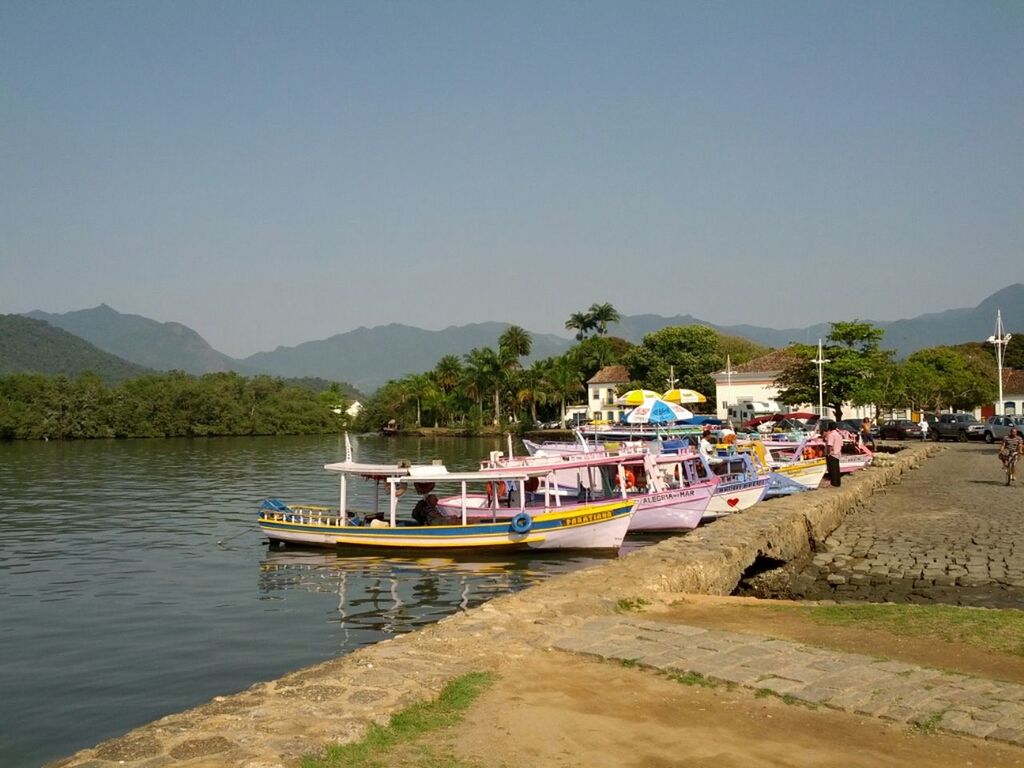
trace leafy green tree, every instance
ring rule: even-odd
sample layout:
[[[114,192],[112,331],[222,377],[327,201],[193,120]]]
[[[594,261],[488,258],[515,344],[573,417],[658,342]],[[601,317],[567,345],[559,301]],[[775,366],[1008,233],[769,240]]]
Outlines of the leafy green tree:
[[[994,400],[997,395],[996,367],[985,352],[973,345],[962,345],[958,347],[936,347],[918,351],[908,357],[906,365],[912,377],[908,391],[915,402],[926,405],[937,413],[947,407],[957,410],[966,410]]]
[[[892,352],[879,349],[884,331],[864,321],[833,322],[827,342],[823,347],[824,358],[830,361],[824,365],[821,389],[823,400],[832,410],[837,420],[842,420],[843,404],[849,402],[855,405],[871,404],[877,393],[878,378],[892,361]],[[818,402],[819,389],[818,368],[812,361],[817,357],[817,346],[794,345],[790,348],[799,360],[785,369],[777,380],[780,390],[779,401],[791,405]]]
[[[720,369],[725,362],[718,348],[718,334],[711,328],[699,325],[667,327],[646,335],[641,344],[632,348],[621,360],[633,377],[635,387],[661,391],[667,388],[670,372],[674,372],[677,386],[694,389],[713,400],[714,388],[713,372]]]
[[[585,339],[568,351],[567,355],[580,373],[581,381],[589,380],[594,374],[602,368],[620,363],[626,354],[634,346],[627,341],[616,337],[596,336]]]

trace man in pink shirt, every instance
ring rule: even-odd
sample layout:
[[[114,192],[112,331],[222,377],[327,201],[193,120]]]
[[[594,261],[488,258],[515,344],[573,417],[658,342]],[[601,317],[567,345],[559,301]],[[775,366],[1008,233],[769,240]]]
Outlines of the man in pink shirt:
[[[827,471],[830,481],[832,487],[839,487],[841,484],[840,461],[843,444],[843,438],[841,433],[836,427],[835,423],[833,422],[828,425],[828,430],[825,436],[826,450],[826,459]]]

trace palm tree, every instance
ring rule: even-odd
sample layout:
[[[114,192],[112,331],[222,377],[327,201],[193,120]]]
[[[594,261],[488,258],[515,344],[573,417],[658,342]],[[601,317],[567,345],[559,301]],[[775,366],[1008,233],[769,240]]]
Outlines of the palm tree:
[[[550,365],[550,360],[535,362],[529,369],[522,371],[518,378],[515,393],[515,401],[522,407],[529,407],[531,418],[535,425],[538,421],[537,407],[547,403],[549,398],[549,390],[545,382],[545,372]]]
[[[610,303],[595,303],[591,305],[588,314],[593,327],[597,330],[598,335],[607,335],[608,323],[617,323],[620,319],[620,315]]]
[[[511,325],[502,333],[499,339],[499,350],[502,356],[518,358],[528,356],[532,348],[532,338],[530,334],[520,326],[515,325]]]
[[[449,354],[444,356],[439,360],[434,369],[434,374],[435,380],[442,390],[446,393],[451,392],[458,384],[463,374],[463,366],[457,355]]]
[[[555,359],[546,371],[545,380],[547,386],[553,397],[560,400],[560,410],[559,419],[564,420],[566,412],[566,400],[584,389],[577,368],[565,357]]]
[[[493,349],[485,348],[475,348],[465,356],[467,380],[467,388],[473,397],[477,400],[482,418],[483,410],[482,404],[484,393],[493,391],[494,399],[494,425],[500,423],[500,389],[502,365],[498,355]]]
[[[434,383],[429,374],[410,374],[399,381],[401,386],[400,393],[404,401],[411,400],[415,402],[416,420],[417,427],[422,426],[422,412],[424,400],[432,399],[435,387]]]
[[[586,336],[588,332],[594,328],[593,322],[589,314],[584,312],[576,312],[571,314],[565,325],[566,330],[576,330],[577,332],[575,337],[577,341],[582,341]]]

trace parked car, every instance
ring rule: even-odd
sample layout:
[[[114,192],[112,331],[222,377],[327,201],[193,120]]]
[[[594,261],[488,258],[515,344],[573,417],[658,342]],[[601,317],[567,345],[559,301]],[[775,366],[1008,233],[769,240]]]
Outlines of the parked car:
[[[937,421],[929,424],[929,434],[933,440],[940,441],[944,439],[955,440],[962,442],[974,439],[979,440],[984,439],[984,430],[986,425],[969,413],[945,413],[940,415]]]
[[[1015,426],[1024,433],[1024,417],[1018,416],[997,416],[993,415],[987,419],[983,433],[983,439],[988,443],[993,443],[997,440],[1001,440],[1008,435],[1011,428]]]
[[[899,419],[881,426],[879,430],[880,437],[884,439],[897,439],[901,440],[910,439],[922,439],[922,431],[920,425],[910,420],[903,419]]]
[[[862,427],[862,419],[844,419],[836,423],[839,428],[855,434],[860,435]],[[879,429],[876,423],[872,420],[870,429],[871,436],[876,438],[880,436]]]

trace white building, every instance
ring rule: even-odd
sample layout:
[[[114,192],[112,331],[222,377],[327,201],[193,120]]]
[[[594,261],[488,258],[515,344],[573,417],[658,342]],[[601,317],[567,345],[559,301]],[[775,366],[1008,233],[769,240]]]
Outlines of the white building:
[[[601,368],[587,383],[587,416],[592,420],[603,420],[611,422],[618,422],[622,414],[631,409],[615,402],[619,388],[630,383],[631,379],[628,371],[623,365],[614,365]]]
[[[795,406],[780,406],[778,399],[780,390],[775,381],[785,368],[798,360],[790,349],[784,348],[773,351],[761,357],[736,366],[732,366],[715,374],[716,392],[716,417],[724,419],[729,418],[729,409],[745,403],[763,403],[774,412],[818,412],[817,404],[806,403]],[[843,407],[843,419],[857,419],[874,415],[872,406],[853,406],[847,403]],[[833,418],[832,409],[825,405],[824,418]],[[824,378],[828,379],[827,363],[824,368]]]

